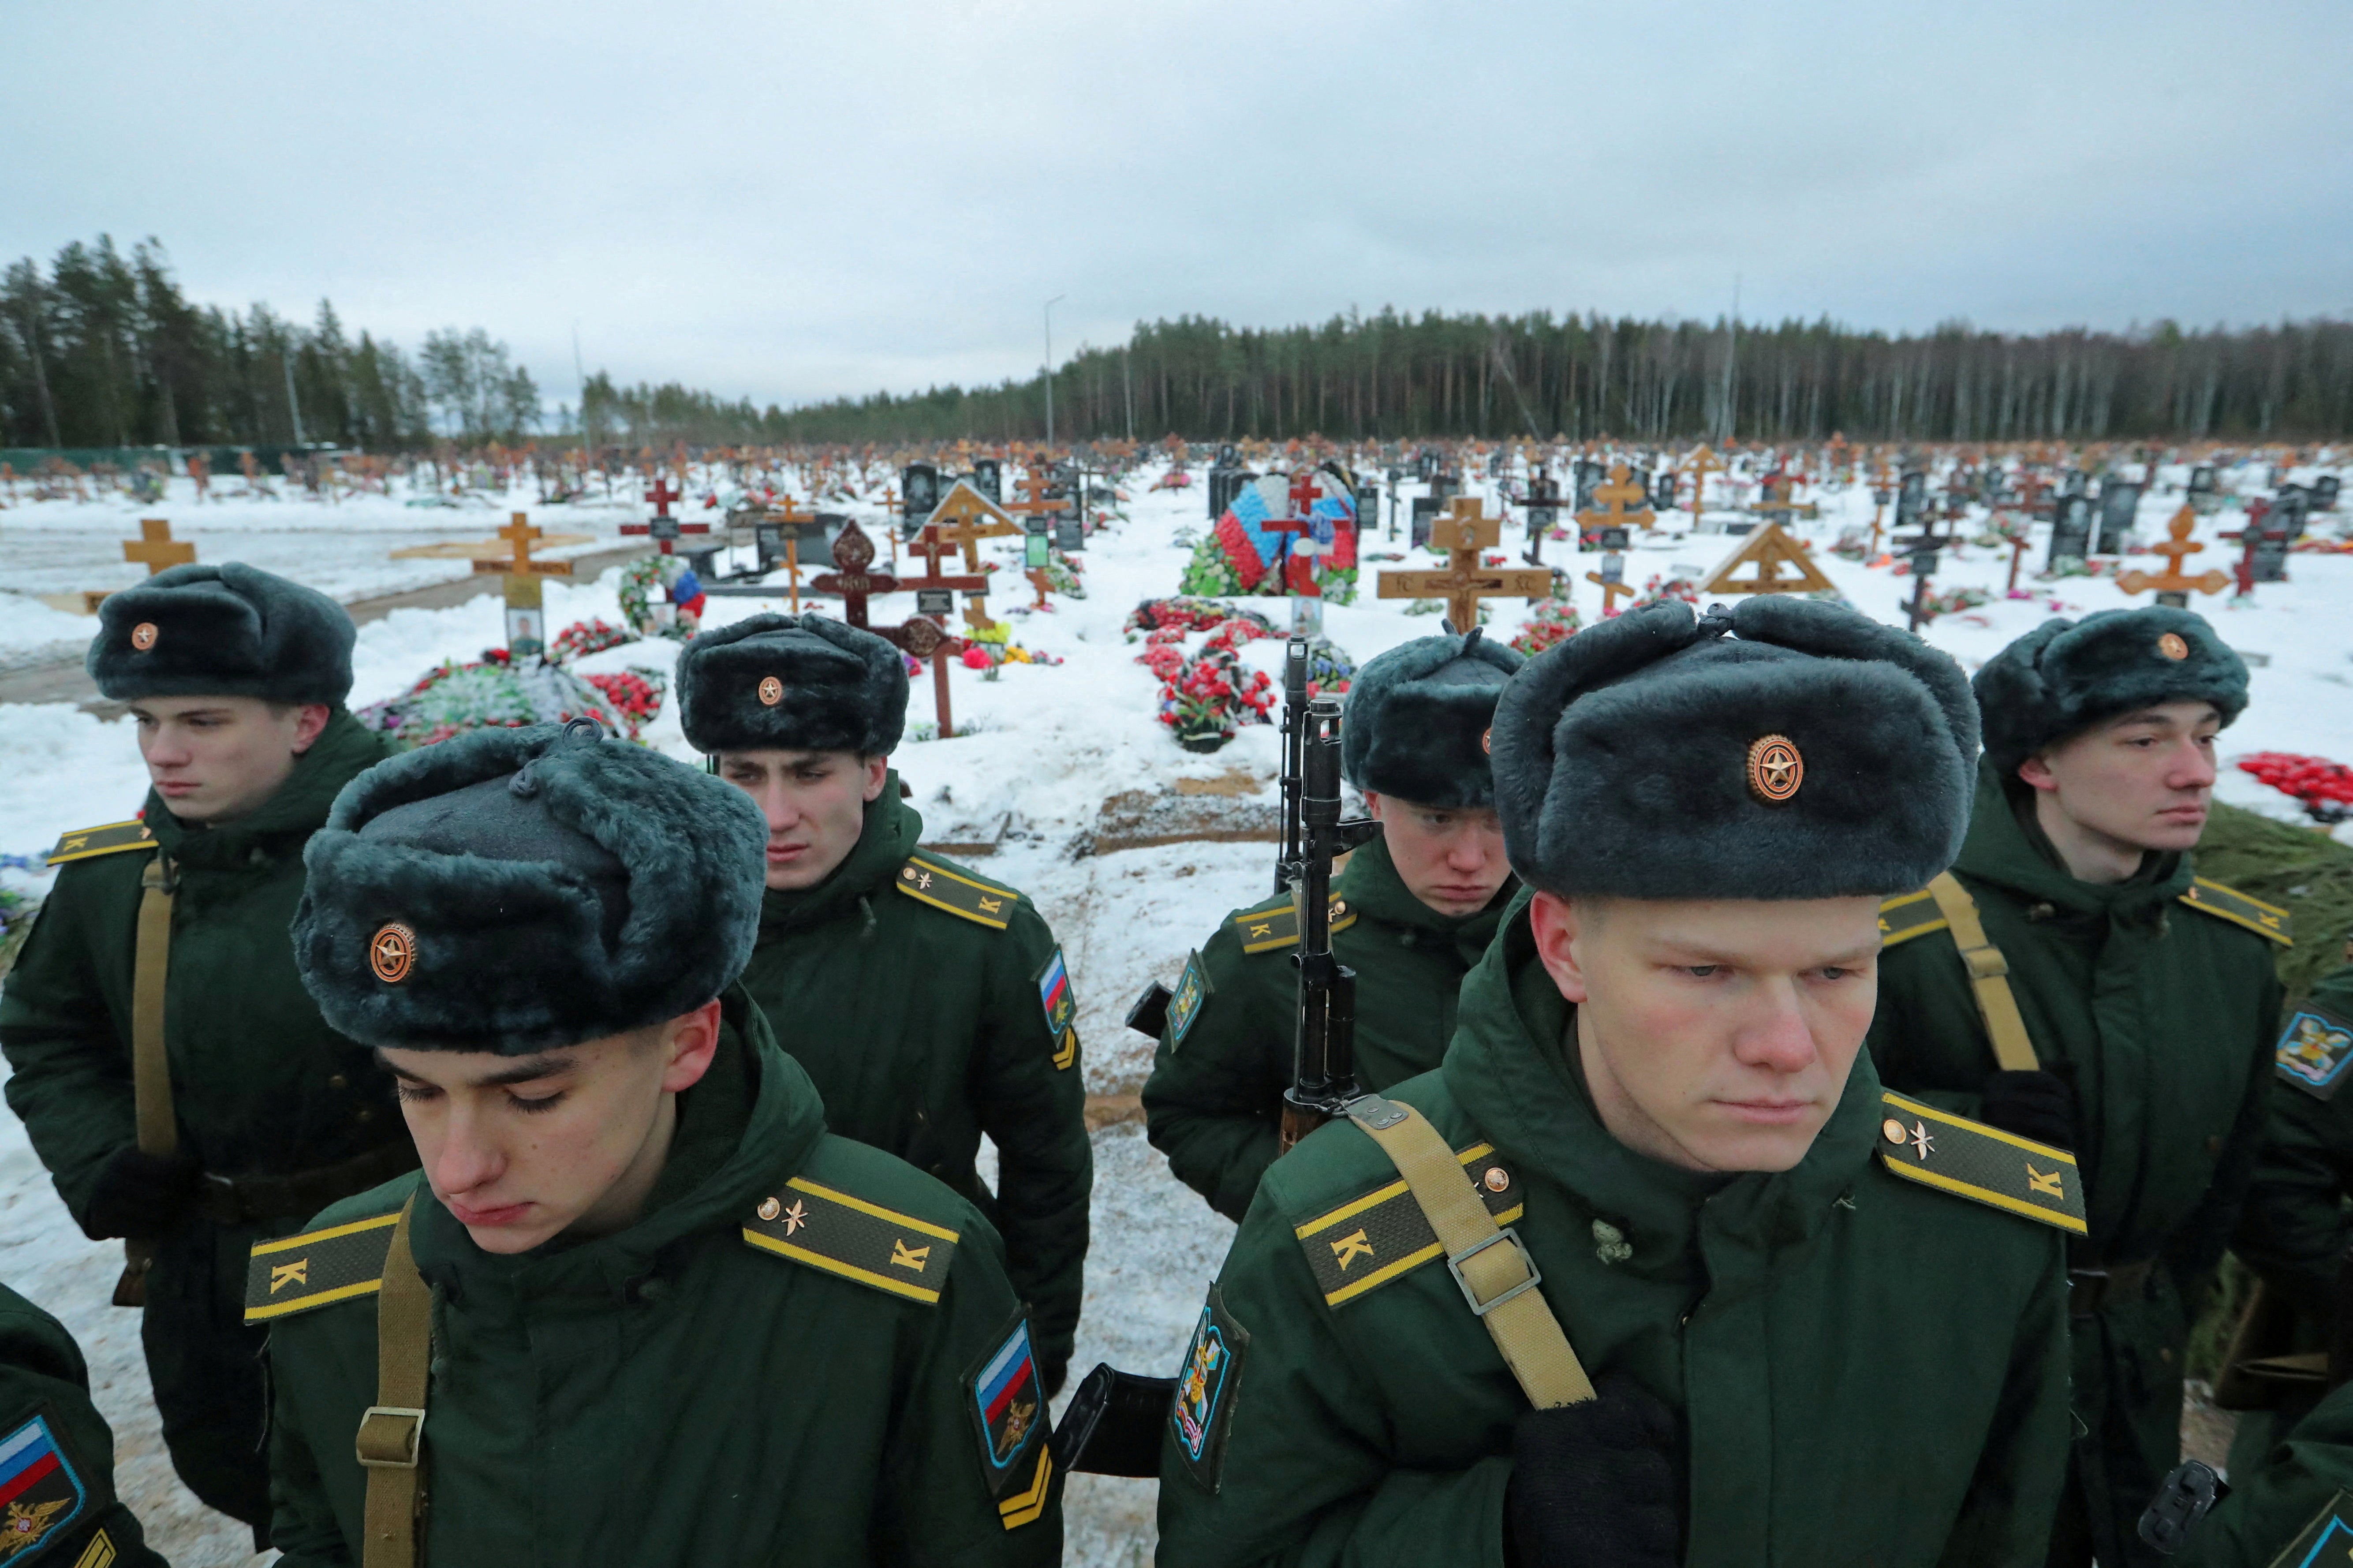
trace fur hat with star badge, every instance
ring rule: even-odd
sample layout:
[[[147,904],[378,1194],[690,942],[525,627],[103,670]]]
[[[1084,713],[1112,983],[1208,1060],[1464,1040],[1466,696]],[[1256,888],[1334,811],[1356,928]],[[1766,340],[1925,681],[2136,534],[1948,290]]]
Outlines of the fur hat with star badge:
[[[688,742],[705,754],[757,750],[851,751],[867,757],[888,755],[900,743],[910,687],[903,658],[897,647],[871,631],[809,612],[798,617],[765,613],[702,634],[687,645],[678,662],[678,703]]]
[[[2237,719],[2248,701],[2249,675],[2245,664],[2197,613],[2169,605],[2098,611],[2077,620],[2053,616],[2005,647],[1978,670],[1973,686],[1984,718],[1986,753],[1999,773],[2007,778],[2029,757],[2112,717],[2171,701],[2203,701],[2214,705],[2225,727]]]
[[[1342,729],[1342,773],[1355,786],[1419,805],[1453,808],[1486,807],[1493,804],[1493,777],[1484,742],[1501,690],[1525,660],[1514,649],[1484,640],[1483,628],[1416,639],[1372,658],[1358,669],[1350,686]]]
[[[1491,754],[1509,863],[1525,882],[1558,894],[1653,900],[1793,900],[1886,894],[1916,889],[1952,864],[1967,829],[1978,737],[1976,705],[1957,664],[1917,637],[1834,604],[1762,595],[1699,617],[1679,600],[1648,605],[1585,630],[1535,658],[1506,687],[1495,712]]]
[[[351,689],[355,627],[344,606],[316,590],[239,563],[177,565],[103,599],[99,607],[100,628],[86,654],[86,668],[107,700],[130,702],[151,697],[248,697],[279,704],[342,704]]]

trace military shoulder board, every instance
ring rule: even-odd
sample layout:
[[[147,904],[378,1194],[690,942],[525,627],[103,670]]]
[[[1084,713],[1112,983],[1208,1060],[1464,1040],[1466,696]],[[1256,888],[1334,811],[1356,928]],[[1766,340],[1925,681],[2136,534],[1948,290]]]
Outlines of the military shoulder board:
[[[2297,1089],[2322,1100],[2331,1100],[2340,1085],[2348,1061],[2353,1061],[2353,1026],[2308,1002],[2291,1016],[2275,1047],[2275,1068],[2282,1079]]]
[[[1442,1256],[1444,1250],[1405,1179],[1398,1178],[1294,1228],[1328,1307],[1339,1306]],[[1480,1196],[1500,1226],[1516,1223],[1525,1210],[1514,1173],[1496,1157],[1492,1145],[1482,1142],[1459,1152],[1458,1158],[1470,1173]]]
[[[1884,1167],[1893,1174],[2041,1222],[2078,1237],[2087,1234],[2086,1210],[2076,1160],[2072,1153],[1939,1110],[1892,1092],[1883,1093],[1881,1153]]]
[[[1915,937],[1948,928],[1932,893],[1926,889],[1883,900],[1880,907],[1879,924],[1883,948],[1891,948]]]
[[[1014,889],[979,879],[918,854],[903,863],[895,884],[899,891],[924,903],[1000,931],[1008,927],[1018,893]]]
[[[1253,954],[1293,949],[1301,939],[1295,910],[1288,900],[1262,905],[1230,917],[1246,953]],[[1329,900],[1331,929],[1335,934],[1353,924],[1357,918],[1355,909],[1340,895],[1335,892]]]
[[[927,1304],[937,1305],[959,1238],[959,1233],[869,1202],[797,1175],[778,1193],[764,1198],[742,1230],[745,1243],[882,1291]]]
[[[123,851],[153,847],[153,833],[142,821],[133,820],[67,832],[47,856],[47,865],[56,865]]]
[[[2179,901],[2206,914],[2240,925],[2284,946],[2293,946],[2292,921],[2289,912],[2204,878],[2194,878],[2190,888],[2179,896]]]
[[[250,1251],[244,1321],[262,1322],[377,1292],[399,1214],[396,1213],[258,1244]]]

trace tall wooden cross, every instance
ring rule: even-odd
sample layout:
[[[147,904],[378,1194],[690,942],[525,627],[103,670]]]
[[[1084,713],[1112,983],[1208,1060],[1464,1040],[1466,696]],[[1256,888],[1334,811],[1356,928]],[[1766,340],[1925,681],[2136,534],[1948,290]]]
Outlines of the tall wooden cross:
[[[529,523],[526,512],[515,511],[507,528],[498,531],[499,537],[509,542],[511,553],[507,557],[477,559],[470,563],[474,574],[499,574],[502,578],[508,650],[512,660],[544,658],[543,577],[554,575],[569,576],[575,572],[573,562],[533,560],[530,552],[533,542],[543,538],[542,531]]]
[[[2168,522],[2169,541],[2153,545],[2152,552],[2168,557],[2168,567],[2159,574],[2147,574],[2137,569],[2120,573],[2116,579],[2118,589],[2129,595],[2154,588],[2158,603],[2178,607],[2187,607],[2190,589],[2211,595],[2216,594],[2230,584],[2229,575],[2216,569],[2193,578],[2182,570],[2183,557],[2205,550],[2205,544],[2189,539],[2195,526],[2196,510],[2186,503]]]
[[[195,560],[195,548],[193,543],[173,540],[168,519],[142,519],[140,524],[142,538],[137,542],[127,542],[121,546],[125,561],[134,563],[144,563],[152,576],[176,565],[192,563]]]
[[[1649,506],[1649,492],[1630,480],[1627,464],[1612,463],[1607,481],[1593,487],[1591,499],[1601,505],[1576,514],[1581,529],[1588,531],[1613,527],[1639,527],[1647,531],[1656,528],[1655,515]],[[1630,503],[1641,502],[1639,509]]]
[[[938,621],[919,614],[897,627],[871,628],[910,656],[931,664],[934,679],[938,738],[953,739],[954,731],[949,684],[949,664],[966,648],[966,642],[948,634]]]
[[[1686,469],[1692,480],[1691,515],[1695,525],[1704,511],[1705,481],[1709,473],[1727,472],[1727,466],[1717,458],[1707,446],[1703,445],[1688,457]]]
[[[1071,503],[1069,499],[1055,500],[1044,498],[1043,492],[1051,483],[1050,478],[1040,470],[1032,468],[1016,482],[1016,488],[1021,491],[1023,498],[1020,501],[1004,503],[1003,510],[1026,516],[1057,516],[1069,510]]]
[[[959,479],[932,513],[930,522],[940,530],[940,538],[949,545],[962,550],[968,573],[981,570],[978,544],[983,539],[1019,534],[1021,526],[1004,509],[987,500],[968,480]]]
[[[1501,520],[1484,517],[1482,500],[1461,495],[1451,499],[1447,511],[1431,521],[1430,545],[1448,552],[1450,564],[1443,570],[1381,571],[1377,595],[1381,598],[1443,597],[1447,602],[1449,618],[1459,634],[1478,625],[1479,602],[1485,597],[1518,596],[1533,600],[1550,596],[1554,589],[1554,574],[1547,569],[1484,567],[1480,552],[1500,543]]]
[[[674,542],[681,533],[709,534],[709,522],[687,521],[670,517],[669,506],[683,498],[683,492],[670,485],[666,476],[657,475],[652,487],[645,492],[645,499],[655,507],[656,517],[644,522],[622,524],[617,531],[623,535],[650,536],[656,542],[659,553],[666,556],[675,554]]]
[[[876,554],[871,540],[853,522],[848,522],[834,541],[831,555],[837,570],[813,578],[809,586],[816,592],[839,595],[844,602],[844,622],[861,628],[869,628],[868,604],[869,596],[898,591],[899,580],[888,574],[870,572]]]
[[[1623,580],[1622,569],[1618,576],[1606,576],[1599,571],[1588,571],[1586,580],[1600,586],[1604,596],[1604,618],[1614,617],[1619,612],[1615,604],[1620,595],[1630,596],[1638,591]]]

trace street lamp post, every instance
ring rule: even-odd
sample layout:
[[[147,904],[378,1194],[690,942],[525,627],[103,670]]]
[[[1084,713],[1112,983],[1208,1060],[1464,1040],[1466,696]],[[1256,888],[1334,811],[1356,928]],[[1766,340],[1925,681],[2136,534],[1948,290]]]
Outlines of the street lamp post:
[[[1051,352],[1050,314],[1053,305],[1068,297],[1064,295],[1055,297],[1045,303],[1044,310],[1046,358],[1045,363],[1046,421],[1046,440],[1050,451],[1054,443],[1053,385],[1053,371]]]

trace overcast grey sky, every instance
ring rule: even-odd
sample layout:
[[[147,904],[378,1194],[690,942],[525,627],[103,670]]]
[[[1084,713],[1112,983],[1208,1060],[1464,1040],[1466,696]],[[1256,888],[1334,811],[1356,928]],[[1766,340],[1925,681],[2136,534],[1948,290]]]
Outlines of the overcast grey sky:
[[[324,294],[345,320],[411,345],[433,326],[480,324],[512,345],[554,404],[575,395],[571,343],[621,379],[676,379],[767,403],[1029,374],[1042,359],[1040,303],[1056,294],[1055,350],[1122,341],[1134,321],[1194,312],[1266,326],[1379,308],[1719,315],[1738,275],[1745,319],[1820,315],[1895,330],[1958,316],[2004,330],[2353,312],[2353,6],[2340,0],[1773,5],[1770,0],[1440,5],[1404,0],[1079,4],[1050,0],[519,4],[6,0],[11,62],[0,97],[0,260],[96,236],[163,238],[193,296],[231,307],[259,300],[306,319]]]

